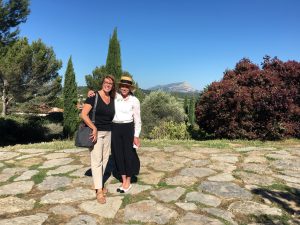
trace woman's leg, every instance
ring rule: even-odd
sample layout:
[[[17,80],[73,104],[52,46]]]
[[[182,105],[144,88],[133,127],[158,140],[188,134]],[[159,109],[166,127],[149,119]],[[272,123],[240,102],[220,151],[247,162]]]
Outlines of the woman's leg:
[[[122,179],[122,188],[126,188],[127,182],[127,181],[126,177],[127,179],[126,175],[121,175]]]
[[[99,130],[98,133],[97,141],[92,150],[90,155],[91,157],[91,167],[94,186],[96,190],[104,188],[103,187],[103,181],[102,183],[103,174],[102,169],[103,171],[102,165],[103,167],[103,135]]]
[[[126,189],[127,189],[130,187],[131,183],[131,176],[134,175],[133,166],[134,161],[133,158],[133,145],[134,131],[134,127],[133,123],[128,123],[130,124],[126,124],[126,130],[123,134],[123,143],[124,153],[125,171],[125,176],[126,174],[125,182],[125,186],[123,183],[123,188]]]
[[[105,131],[105,135],[103,139],[103,166],[102,175],[104,178],[104,173],[106,169],[109,159],[109,158],[111,151],[111,132],[109,131]],[[103,186],[104,188],[104,184],[103,182]],[[107,190],[104,191],[107,192]]]
[[[103,191],[103,155],[104,143],[104,139],[105,133],[101,131],[98,131],[98,135],[96,145],[95,143],[94,147],[91,152],[91,164],[92,174],[94,185],[96,191],[96,195],[98,202],[102,204],[106,203],[105,194]]]
[[[111,139],[112,143],[112,152],[115,163],[116,169],[119,175],[125,175],[124,152],[123,147],[124,149],[123,142],[122,134],[123,132],[123,124],[113,124],[112,137]]]
[[[131,184],[131,177],[126,176],[126,189],[128,189]]]

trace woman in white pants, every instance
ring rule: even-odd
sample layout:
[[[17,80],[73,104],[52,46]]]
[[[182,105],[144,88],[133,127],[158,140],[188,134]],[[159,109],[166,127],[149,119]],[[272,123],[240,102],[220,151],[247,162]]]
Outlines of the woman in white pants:
[[[96,191],[96,195],[98,202],[102,204],[106,203],[106,198],[105,198],[107,190],[104,186],[103,179],[104,172],[108,161],[111,150],[111,140],[112,120],[115,114],[114,100],[115,96],[115,80],[113,76],[107,74],[102,81],[102,86],[101,90],[97,91],[94,96],[87,98],[84,105],[82,110],[81,117],[84,121],[92,130],[91,138],[95,144],[91,151],[91,167],[94,185]],[[93,108],[96,97],[98,94],[98,99],[96,108],[95,119],[95,123],[92,122],[89,116],[92,112],[92,108]]]

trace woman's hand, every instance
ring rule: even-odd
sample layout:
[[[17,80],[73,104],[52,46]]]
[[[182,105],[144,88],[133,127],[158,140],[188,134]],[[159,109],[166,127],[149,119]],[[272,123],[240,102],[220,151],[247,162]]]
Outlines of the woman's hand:
[[[92,129],[92,134],[91,132],[90,139],[93,141],[91,142],[96,142],[97,140],[97,128],[93,128],[95,129]]]
[[[136,147],[137,146],[138,149],[140,146],[140,141],[139,137],[134,137],[134,139],[133,143]]]
[[[92,97],[95,96],[95,92],[93,90],[89,90],[87,95],[88,97]]]

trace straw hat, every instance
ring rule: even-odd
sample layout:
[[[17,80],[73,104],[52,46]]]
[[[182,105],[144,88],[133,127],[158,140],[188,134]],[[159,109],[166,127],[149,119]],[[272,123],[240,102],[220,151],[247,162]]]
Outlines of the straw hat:
[[[119,86],[121,85],[125,85],[129,87],[130,87],[131,90],[134,90],[135,88],[133,84],[133,80],[132,77],[126,76],[121,76],[121,78],[118,84]]]

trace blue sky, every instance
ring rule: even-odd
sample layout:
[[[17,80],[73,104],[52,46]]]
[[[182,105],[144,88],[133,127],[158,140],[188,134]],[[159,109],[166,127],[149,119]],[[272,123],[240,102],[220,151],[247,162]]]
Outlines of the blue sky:
[[[221,79],[225,70],[234,68],[235,64],[245,56],[253,62],[260,65],[265,55],[276,56],[283,61],[290,60],[300,61],[300,0],[225,0],[116,0],[112,1],[106,0],[31,0],[30,8],[31,12],[26,23],[20,26],[22,36],[28,37],[30,41],[41,39],[48,46],[53,47],[57,57],[63,61],[63,66],[59,73],[63,76],[65,72],[68,59],[72,57],[78,85],[85,85],[85,75],[90,74],[96,66],[105,65],[108,48],[109,38],[116,26],[121,46],[122,69],[131,73],[141,88],[149,88],[155,85],[186,81],[199,90],[210,83]]]

